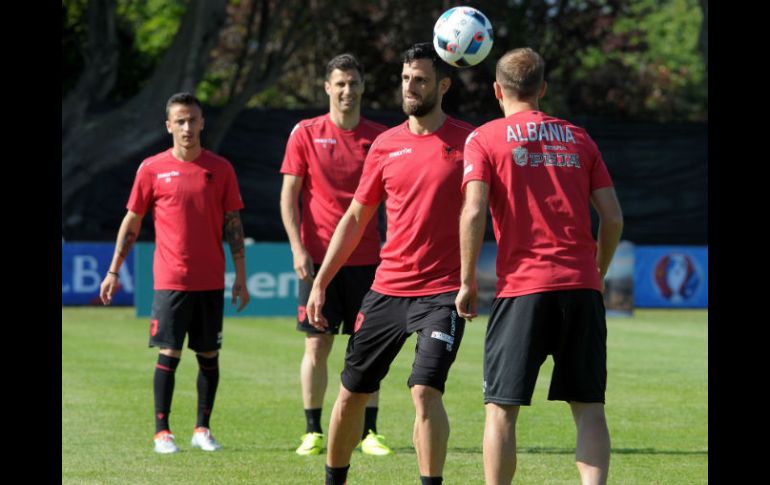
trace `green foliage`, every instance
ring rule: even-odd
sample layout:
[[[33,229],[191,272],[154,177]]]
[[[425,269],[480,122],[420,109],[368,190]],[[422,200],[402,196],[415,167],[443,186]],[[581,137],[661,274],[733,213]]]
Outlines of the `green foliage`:
[[[152,453],[152,373],[158,350],[147,348],[148,322],[133,316],[133,308],[90,308],[62,308],[62,484],[146,484],[162,482],[168,484],[236,484],[245,483],[295,484],[321,483],[325,456],[298,457],[293,452],[304,429],[298,371],[304,344],[291,318],[227,318],[224,325],[224,345],[220,359],[222,372],[211,428],[225,449],[213,455],[190,449],[189,441],[195,421],[197,367],[192,351],[185,349],[178,369],[170,422],[182,452],[168,457]],[[706,484],[708,476],[708,312],[637,310],[634,318],[608,320],[608,371],[607,416],[612,438],[611,482],[629,485]],[[446,483],[479,485],[483,483],[481,445],[484,417],[481,388],[483,342],[486,318],[481,317],[467,325],[462,346],[448,380],[445,403],[452,428],[445,471]],[[532,405],[522,409],[517,427],[519,455],[516,483],[521,485],[578,483],[574,460],[574,426],[567,405],[546,400],[552,362],[549,358],[541,369]],[[350,477],[358,485],[419,483],[412,438],[413,407],[406,383],[413,357],[414,339],[410,337],[382,384],[378,427],[397,454],[383,458],[353,453]],[[337,391],[345,348],[345,337],[338,337],[329,359],[329,385],[323,405],[323,428],[327,432],[329,416]]]
[[[88,0],[63,0],[62,5],[61,16],[62,42],[62,97],[75,86],[79,74],[84,64],[82,49],[87,40],[86,23],[83,15]]]
[[[529,44],[546,58],[549,90],[540,107],[560,117],[581,114],[666,121],[705,120],[708,116],[707,78],[704,60],[697,44],[703,16],[698,0],[583,0],[579,2],[555,2],[547,0],[522,0],[503,2],[481,0],[475,5],[487,14],[495,28],[495,44],[489,58],[476,67],[456,71],[455,82],[443,102],[448,112],[491,118],[500,114],[491,90],[496,59],[509,49]],[[394,0],[386,2],[349,2],[341,0],[321,0],[303,8],[314,8],[309,24],[312,39],[286,60],[286,73],[249,100],[248,107],[301,108],[328,104],[322,86],[323,66],[333,56],[346,51],[355,54],[367,69],[364,107],[376,109],[399,109],[399,54],[414,42],[430,40],[431,29],[438,15],[448,6],[443,0]],[[116,11],[120,51],[118,79],[111,100],[125,100],[138,92],[153,72],[174,37],[189,2],[185,0],[118,0]],[[203,102],[222,107],[242,87],[257,48],[260,3],[255,0],[241,0],[228,3],[227,19],[197,92]],[[87,36],[86,0],[63,0],[62,5],[63,94],[71,90],[82,67]],[[288,27],[287,19],[294,6],[277,15],[280,0],[270,1],[271,43],[279,42]]]
[[[119,0],[116,11],[116,19],[120,45],[120,59],[117,82],[113,92],[114,99],[118,101],[128,99],[140,91],[160,61],[164,52],[171,44],[179,26],[181,18],[185,11],[187,2],[182,0],[145,0],[141,1]]]
[[[188,2],[183,0],[118,0],[116,6],[116,27],[120,59],[118,67],[117,81],[112,93],[113,101],[119,101],[129,98],[138,92],[150,76],[174,38]],[[88,44],[88,31],[87,0],[65,0],[62,4],[62,57],[64,77],[62,85],[62,95],[66,94],[74,85],[84,65],[84,59]]]
[[[616,20],[611,37],[602,45],[589,47],[581,57],[581,65],[575,77],[579,82],[573,90],[583,112],[638,119],[649,119],[661,121],[690,120],[699,122],[708,118],[708,111],[706,75],[703,54],[697,49],[703,14],[697,0],[641,0],[631,4],[629,12]]]
[[[118,2],[117,14],[127,29],[133,32],[134,46],[135,50],[150,58],[157,60],[170,45],[176,33],[188,2],[183,0],[150,0],[138,1],[123,0]]]

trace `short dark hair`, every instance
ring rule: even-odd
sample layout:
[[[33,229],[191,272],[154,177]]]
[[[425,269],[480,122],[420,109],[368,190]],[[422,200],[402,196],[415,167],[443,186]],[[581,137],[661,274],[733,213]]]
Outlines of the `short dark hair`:
[[[175,104],[180,104],[188,106],[196,105],[202,112],[202,107],[199,100],[192,94],[188,92],[181,92],[175,94],[170,97],[166,104],[166,118],[168,118],[171,106]]]
[[[364,68],[352,54],[348,53],[343,53],[333,58],[327,63],[326,70],[326,80],[329,80],[332,72],[336,69],[344,71],[351,70],[357,70],[362,80],[364,77]]]
[[[506,95],[521,99],[530,99],[538,95],[542,86],[544,79],[545,61],[538,53],[529,47],[513,49],[503,55],[499,60],[496,66],[496,80],[502,87]]]
[[[422,43],[416,43],[404,52],[402,56],[402,62],[406,64],[419,59],[427,59],[431,61],[437,74],[437,82],[446,77],[451,77],[451,66],[441,59],[436,52],[431,42],[424,42]]]

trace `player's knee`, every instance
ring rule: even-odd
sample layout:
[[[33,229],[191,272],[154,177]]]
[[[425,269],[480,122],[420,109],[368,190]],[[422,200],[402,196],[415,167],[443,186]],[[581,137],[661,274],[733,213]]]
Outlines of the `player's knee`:
[[[418,417],[427,417],[435,407],[442,405],[443,394],[439,390],[429,386],[423,385],[414,385],[411,389],[413,400]]]
[[[606,426],[606,419],[604,409],[604,404],[600,403],[585,403],[573,401],[569,403],[572,411],[575,422],[579,426],[583,425],[588,426]]]
[[[314,360],[325,361],[330,353],[333,345],[333,335],[321,334],[308,334],[306,338],[305,353],[308,357]]]
[[[494,403],[488,403],[485,405],[486,419],[498,422],[502,424],[515,424],[519,412],[520,406],[516,405],[505,405]]]
[[[337,399],[340,405],[344,409],[355,408],[359,407],[364,408],[371,394],[367,393],[359,393],[350,391],[343,385],[341,385],[339,394]]]
[[[212,350],[214,351],[197,352],[195,353],[199,356],[208,359],[210,359],[218,356],[218,350]]]

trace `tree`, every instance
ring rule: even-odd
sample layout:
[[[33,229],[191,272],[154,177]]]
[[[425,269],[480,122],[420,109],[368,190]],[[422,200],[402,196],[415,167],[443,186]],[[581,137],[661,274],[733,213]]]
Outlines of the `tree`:
[[[88,42],[84,67],[74,88],[62,101],[62,209],[64,215],[70,208],[70,200],[90,182],[95,174],[141,156],[149,146],[155,145],[166,136],[162,123],[162,108],[170,93],[186,90],[194,91],[205,67],[208,53],[214,44],[224,19],[226,0],[199,0],[190,2],[173,42],[163,56],[159,66],[145,85],[135,96],[118,106],[105,109],[103,103],[115,84],[118,61],[115,23],[115,3],[109,0],[90,0],[88,6]]]
[[[63,224],[77,224],[82,207],[77,208],[77,197],[95,176],[121,164],[134,163],[148,155],[167,139],[163,123],[163,107],[170,94],[182,91],[195,92],[209,67],[211,51],[221,43],[220,33],[228,20],[228,0],[192,0],[188,2],[172,42],[160,57],[155,69],[134,95],[124,101],[116,103],[109,95],[114,94],[120,58],[120,47],[117,34],[116,3],[110,0],[90,0],[83,13],[86,20],[87,40],[84,52],[83,66],[77,81],[62,101],[62,204]],[[215,123],[210,123],[207,132],[206,146],[215,150],[237,114],[254,94],[268,86],[280,77],[293,52],[310,39],[304,35],[311,10],[300,6],[302,1],[254,0],[237,4],[251,9],[248,20],[248,34],[233,77],[231,93]]]

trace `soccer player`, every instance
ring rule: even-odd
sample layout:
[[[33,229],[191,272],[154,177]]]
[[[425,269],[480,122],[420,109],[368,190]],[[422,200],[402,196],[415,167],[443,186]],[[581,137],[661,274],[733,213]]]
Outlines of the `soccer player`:
[[[330,326],[320,331],[308,323],[305,307],[315,272],[322,261],[335,227],[349,205],[359,181],[367,152],[375,138],[388,128],[360,116],[361,99],[364,89],[363,68],[352,54],[342,54],[329,61],[326,68],[325,90],[329,98],[329,114],[298,122],[289,137],[281,170],[284,175],[280,203],[282,220],[292,248],[294,269],[299,279],[298,318],[297,329],[305,333],[305,348],[300,371],[302,393],[306,422],[306,431],[296,452],[300,455],[316,455],[322,452],[324,443],[321,422],[322,405],[327,385],[327,362],[335,336],[341,329],[344,334],[350,335],[364,295],[371,285],[379,259],[380,240],[376,218],[366,227],[362,242],[329,285],[329,300],[323,311]],[[363,453],[380,456],[391,454],[382,435],[377,434],[378,393],[373,393],[366,407],[361,446]],[[301,224],[299,203],[300,193],[302,197]]]
[[[568,402],[577,428],[576,462],[584,485],[606,483],[610,457],[610,440],[604,412],[606,381],[606,322],[602,296],[603,280],[620,238],[624,219],[607,169],[597,146],[584,129],[539,111],[539,102],[546,90],[543,58],[529,47],[509,51],[497,62],[494,92],[506,117],[489,122],[473,132],[466,141],[463,186],[465,200],[460,221],[462,285],[455,302],[459,315],[469,319],[476,316],[477,289],[475,272],[489,205],[498,247],[496,269],[498,281],[485,339],[484,376],[484,398],[486,415],[483,449],[486,485],[511,484],[516,466],[515,428],[520,406],[530,405],[539,368],[549,353],[553,356],[554,364],[548,399]],[[598,242],[592,238],[590,211],[591,202],[599,215]]]
[[[105,305],[109,304],[118,284],[118,271],[137,239],[143,218],[149,210],[153,211],[156,239],[153,268],[154,290],[149,345],[160,347],[154,378],[155,421],[154,450],[159,453],[173,453],[179,451],[169,425],[169,416],[175,383],[174,374],[180,361],[185,335],[189,334],[188,347],[195,352],[200,367],[197,380],[198,402],[197,420],[191,443],[194,448],[212,452],[221,448],[210,432],[209,425],[219,379],[218,355],[222,340],[225,272],[225,260],[222,242],[223,226],[236,270],[231,302],[241,311],[250,300],[246,285],[244,238],[239,212],[243,207],[235,172],[228,161],[201,147],[200,136],[204,121],[200,103],[191,93],[177,93],[166,104],[166,129],[173,138],[173,147],[143,161],[138,169],[127,206],[128,211],[120,226],[114,255],[108,272],[101,285],[100,296]]]
[[[361,180],[350,206],[337,226],[322,264],[313,283],[307,306],[310,323],[321,330],[329,326],[323,312],[330,281],[362,240],[369,222],[384,198],[387,218],[387,237],[371,290],[365,296],[347,347],[339,394],[331,415],[326,470],[326,485],[339,485],[345,483],[352,453],[364,418],[364,407],[370,394],[377,391],[392,362],[409,336],[417,332],[415,358],[408,382],[416,412],[413,435],[422,485],[441,484],[449,433],[449,424],[442,398],[449,369],[457,354],[464,332],[464,320],[458,316],[453,304],[459,285],[459,237],[457,223],[461,207],[462,152],[464,140],[474,127],[446,115],[441,108],[442,98],[451,85],[449,66],[438,57],[430,43],[415,44],[404,53],[402,72],[403,109],[409,120],[379,135],[367,155]]]

